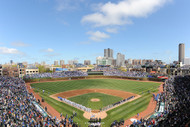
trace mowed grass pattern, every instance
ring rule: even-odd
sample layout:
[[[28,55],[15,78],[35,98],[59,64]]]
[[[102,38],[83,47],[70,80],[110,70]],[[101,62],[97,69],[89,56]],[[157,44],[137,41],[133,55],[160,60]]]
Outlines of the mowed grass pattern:
[[[81,126],[84,127],[88,126],[85,124],[88,120],[83,117],[83,112],[64,103],[55,100],[49,97],[49,95],[53,94],[70,90],[83,89],[91,89],[95,88],[104,89],[113,89],[125,91],[130,92],[141,95],[142,97],[133,101],[120,106],[107,112],[108,116],[104,119],[103,118],[104,125],[101,126],[104,127],[108,127],[114,120],[127,119],[136,114],[146,109],[152,96],[152,92],[156,92],[158,87],[162,83],[147,82],[143,82],[127,80],[107,79],[89,79],[85,80],[75,80],[71,81],[55,82],[48,82],[31,84],[31,86],[35,88],[35,91],[40,92],[40,94],[45,100],[47,102],[59,112],[64,114],[72,115],[73,111],[76,111],[78,115],[77,116],[74,120],[76,122]],[[46,90],[44,94],[43,95],[42,90]],[[150,91],[150,93],[147,92]]]
[[[147,82],[142,82],[127,80],[106,79],[105,79],[89,79],[85,80],[78,80],[58,82],[48,82],[31,84],[31,86],[39,89],[40,90],[46,90],[44,91],[50,94],[53,94],[70,90],[83,89],[91,89],[95,88],[104,89],[113,89],[126,91],[138,94],[141,94],[142,91],[146,91],[150,90],[153,92],[155,92],[156,88],[158,87],[159,83]]]
[[[87,93],[89,94],[85,94],[69,98],[68,99],[79,104],[81,104],[89,108],[96,110],[104,107],[117,102],[122,100],[122,98],[118,97],[105,94],[101,93]],[[96,102],[92,102],[91,99],[92,99],[95,98],[100,99],[100,101]]]

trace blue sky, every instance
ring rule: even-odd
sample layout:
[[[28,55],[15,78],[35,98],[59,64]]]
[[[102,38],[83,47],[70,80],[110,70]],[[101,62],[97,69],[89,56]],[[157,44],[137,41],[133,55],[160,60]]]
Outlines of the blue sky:
[[[11,59],[15,62],[20,62],[27,61],[30,63],[45,61],[48,63],[52,64],[54,60],[64,59],[67,63],[68,60],[76,59],[81,62],[86,59],[90,59],[94,63],[97,56],[103,56],[103,50],[106,48],[112,48],[114,51],[114,56],[116,59],[116,53],[119,52],[125,54],[126,59],[130,58],[135,59],[160,59],[168,63],[178,59],[178,43],[185,43],[186,47],[186,57],[190,57],[190,7],[189,9],[190,1],[188,0],[109,0],[57,0],[0,0],[0,63],[3,64],[10,61]]]

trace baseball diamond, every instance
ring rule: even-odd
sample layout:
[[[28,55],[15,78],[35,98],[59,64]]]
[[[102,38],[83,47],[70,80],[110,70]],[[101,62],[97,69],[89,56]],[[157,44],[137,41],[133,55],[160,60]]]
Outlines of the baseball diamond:
[[[128,80],[110,79],[88,79],[84,80],[80,80],[62,81],[49,82],[35,83],[31,84],[31,87],[34,88],[34,91],[39,93],[40,96],[45,99],[45,101],[60,113],[63,113],[63,115],[72,115],[73,111],[77,113],[77,117],[73,120],[81,126],[87,126],[88,120],[83,116],[84,112],[81,110],[63,102],[59,101],[57,97],[60,96],[74,102],[95,110],[119,102],[123,99],[132,96],[139,96],[139,97],[129,102],[122,104],[110,109],[110,110],[106,111],[106,117],[102,121],[102,126],[109,126],[114,120],[118,120],[123,119],[125,120],[146,109],[152,97],[152,93],[157,92],[159,87],[161,83],[153,82],[145,82]],[[99,102],[90,102],[94,98],[99,99]]]

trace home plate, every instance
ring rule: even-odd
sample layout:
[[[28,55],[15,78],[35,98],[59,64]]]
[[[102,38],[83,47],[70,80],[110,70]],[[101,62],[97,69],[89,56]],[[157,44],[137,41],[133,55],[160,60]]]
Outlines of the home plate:
[[[137,122],[137,119],[133,118],[131,118],[130,121],[133,122],[135,122],[133,121]]]

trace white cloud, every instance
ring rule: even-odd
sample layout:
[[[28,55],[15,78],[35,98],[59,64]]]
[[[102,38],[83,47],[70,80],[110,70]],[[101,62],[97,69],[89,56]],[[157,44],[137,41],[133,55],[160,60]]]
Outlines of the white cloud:
[[[102,5],[100,5],[98,11],[92,14],[87,15],[82,18],[81,22],[84,23],[90,23],[95,24],[93,25],[97,27],[100,26],[105,26],[122,25],[132,23],[131,18],[132,17],[137,17],[135,18],[141,17],[145,17],[152,13],[156,10],[161,7],[167,2],[173,0],[123,0],[117,3],[107,2],[106,4]]]
[[[113,33],[117,33],[118,31],[118,29],[116,28],[106,28],[106,30],[105,28],[106,32]]]
[[[14,48],[0,47],[0,53],[3,54],[21,54],[21,52]]]
[[[69,8],[70,10],[71,8],[74,9],[74,6],[70,5],[70,0],[56,0],[57,4],[56,10],[59,11],[61,11]]]
[[[17,47],[24,47],[31,46],[29,44],[22,42],[12,42],[11,45]]]
[[[96,41],[103,41],[103,39],[105,39],[111,37],[107,34],[103,32],[98,31],[94,32],[90,31],[86,33],[89,35],[91,35],[90,38],[91,40]]]

